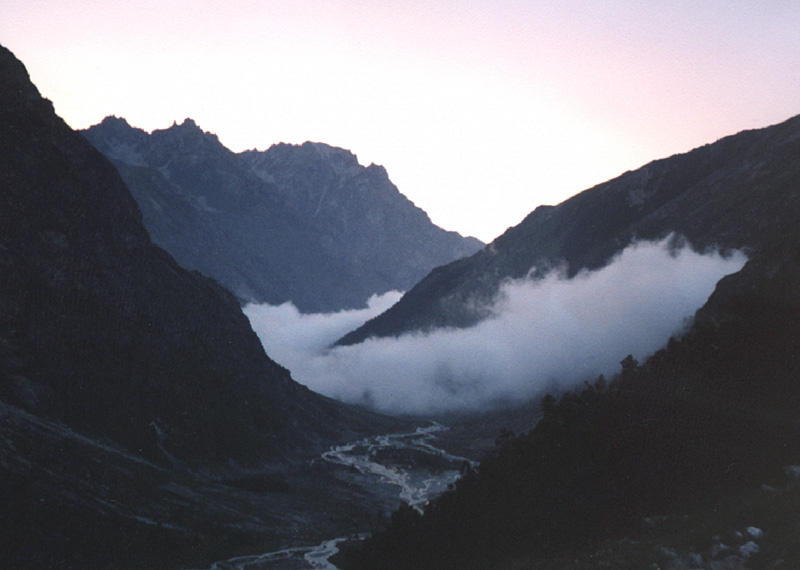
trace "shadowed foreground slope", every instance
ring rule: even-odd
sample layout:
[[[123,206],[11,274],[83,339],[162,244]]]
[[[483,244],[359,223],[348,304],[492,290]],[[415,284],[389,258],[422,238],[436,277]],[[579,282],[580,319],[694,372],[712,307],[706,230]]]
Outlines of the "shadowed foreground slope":
[[[203,537],[199,529],[219,506],[197,507],[201,490],[185,490],[160,507],[138,501],[163,493],[164,486],[200,483],[192,474],[204,474],[206,483],[225,477],[238,477],[245,467],[288,466],[331,443],[362,433],[386,420],[326,399],[296,384],[285,370],[267,357],[235,298],[211,280],[180,268],[170,256],[150,242],[136,204],[111,163],[55,115],[52,106],[30,82],[25,68],[6,48],[0,48],[0,341],[0,395],[3,438],[0,471],[4,493],[2,566],[85,567],[118,563],[127,555],[147,557],[147,542],[170,544],[169,532],[181,537],[175,544]],[[270,523],[246,511],[239,515],[263,535]],[[173,520],[179,502],[190,516],[190,523]]]
[[[676,339],[641,365],[627,358],[619,376],[543,402],[544,419],[531,431],[509,440],[420,516],[407,510],[398,512],[387,530],[371,539],[342,563],[347,569],[459,569],[718,568],[791,568],[800,560],[800,544],[796,532],[800,519],[800,486],[793,465],[800,465],[800,288],[800,118],[772,128],[738,135],[683,156],[649,165],[650,172],[670,168],[672,180],[691,179],[691,192],[673,197],[622,234],[644,236],[665,226],[688,234],[700,245],[749,245],[751,258],[741,271],[723,278],[684,338]],[[631,173],[552,209],[537,211],[523,224],[543,223],[565,211],[580,212],[593,191],[615,194]],[[600,216],[590,231],[607,238],[579,248],[581,256],[571,258],[578,267],[616,248],[618,233],[600,230],[607,222]],[[722,185],[702,165],[728,164],[729,174]],[[506,244],[522,238],[522,227],[503,236]],[[752,528],[751,545],[743,533]],[[612,211],[624,216],[620,203]]]
[[[721,566],[713,545],[730,539],[713,538],[755,527],[764,533],[756,554],[746,556],[749,568],[782,568],[778,561],[797,562],[800,551],[795,529],[800,522],[797,485],[786,478],[787,466],[800,464],[800,422],[796,413],[800,400],[800,325],[800,304],[775,302],[773,295],[756,290],[731,296],[721,304],[727,319],[719,324],[701,323],[640,366],[631,360],[623,363],[623,372],[608,385],[603,381],[543,402],[544,419],[530,432],[511,439],[455,485],[455,490],[434,502],[421,517],[407,510],[396,513],[388,530],[375,536],[343,567],[397,569],[599,568],[648,567],[653,562],[663,568],[737,568],[745,566]],[[679,557],[704,557],[703,564],[676,566]],[[800,256],[795,256],[789,277],[797,279]]]

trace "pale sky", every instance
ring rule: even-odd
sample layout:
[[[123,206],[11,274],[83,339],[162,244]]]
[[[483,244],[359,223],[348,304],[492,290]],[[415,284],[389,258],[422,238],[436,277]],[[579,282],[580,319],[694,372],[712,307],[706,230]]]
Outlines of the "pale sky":
[[[186,0],[4,0],[0,13],[0,41],[25,63],[34,82],[72,128],[86,128],[111,113],[149,131],[190,117],[234,151],[312,140],[346,148],[358,155],[361,164],[384,164],[393,182],[440,226],[489,241],[541,204],[555,204],[584,189],[655,159],[682,152],[741,130],[774,124],[800,113],[800,3],[796,0],[481,0],[330,0],[326,1]]]

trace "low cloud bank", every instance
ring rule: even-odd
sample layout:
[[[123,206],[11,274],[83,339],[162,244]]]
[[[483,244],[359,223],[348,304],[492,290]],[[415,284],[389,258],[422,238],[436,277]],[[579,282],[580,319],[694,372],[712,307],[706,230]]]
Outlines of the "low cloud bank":
[[[301,381],[294,372],[303,369],[309,359],[321,356],[331,344],[352,330],[391,307],[402,297],[402,292],[391,291],[381,295],[374,295],[369,299],[367,308],[330,313],[303,314],[290,302],[277,306],[266,304],[250,304],[244,307],[244,312],[261,341],[267,353],[272,359],[291,370],[295,379],[318,391],[314,382]]]
[[[426,334],[409,334],[395,339],[370,339],[357,345],[326,350],[331,343],[400,299],[397,292],[373,298],[368,309],[330,314],[302,315],[291,305],[249,305],[244,309],[269,356],[291,370],[293,378],[318,392],[347,402],[362,403],[387,413],[424,413],[476,409],[506,401],[519,401],[555,387],[567,388],[602,374],[610,376],[619,371],[619,361],[630,353],[641,361],[667,343],[669,337],[682,331],[697,309],[704,304],[719,279],[742,268],[746,260],[744,254],[696,253],[689,248],[675,249],[668,240],[657,243],[638,243],[627,248],[604,268],[568,279],[557,271],[535,282],[527,279],[506,282],[493,308],[494,316],[469,329],[445,329]]]

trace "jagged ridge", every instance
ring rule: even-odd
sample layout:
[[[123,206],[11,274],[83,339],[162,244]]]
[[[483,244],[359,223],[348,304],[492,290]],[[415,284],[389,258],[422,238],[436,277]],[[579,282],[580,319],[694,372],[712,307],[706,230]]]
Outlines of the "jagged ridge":
[[[109,117],[83,134],[115,163],[143,211],[144,222],[155,243],[165,248],[184,266],[215,278],[243,301],[282,303],[290,300],[304,312],[321,312],[366,306],[368,297],[394,289],[407,290],[435,266],[475,252],[482,244],[477,240],[442,230],[397,190],[381,166],[362,167],[353,153],[319,143],[296,145],[278,144],[263,152],[254,150],[235,154],[223,146],[216,136],[202,131],[191,119],[150,134],[130,126],[124,119]]]

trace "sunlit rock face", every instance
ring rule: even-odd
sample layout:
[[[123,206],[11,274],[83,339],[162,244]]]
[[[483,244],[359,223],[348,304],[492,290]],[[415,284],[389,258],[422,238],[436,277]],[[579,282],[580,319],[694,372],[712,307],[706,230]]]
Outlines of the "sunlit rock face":
[[[115,163],[142,210],[144,223],[155,243],[166,249],[180,264],[214,278],[243,301],[279,303],[291,301],[304,312],[322,312],[363,307],[371,295],[410,288],[434,267],[478,251],[482,243],[436,227],[425,214],[396,189],[381,166],[362,166],[351,152],[323,144],[277,145],[265,151],[248,151],[237,155],[222,145],[215,135],[203,131],[190,119],[150,134],[130,126],[124,119],[111,117],[83,132],[89,141]]]
[[[724,281],[725,291],[754,285],[753,278],[763,282],[778,274],[777,266],[794,273],[795,267],[784,262],[800,222],[800,116],[780,124],[759,130],[746,131],[680,155],[656,161],[587,190],[558,205],[540,207],[477,254],[434,270],[388,311],[342,339],[341,344],[353,344],[371,336],[395,336],[404,332],[452,326],[470,326],[486,316],[486,308],[505,280],[545,274],[549,269],[564,267],[569,275],[602,266],[633,241],[661,239],[671,233],[685,237],[694,248],[744,248],[757,270],[749,269]],[[773,282],[775,295],[796,295],[786,277]]]

